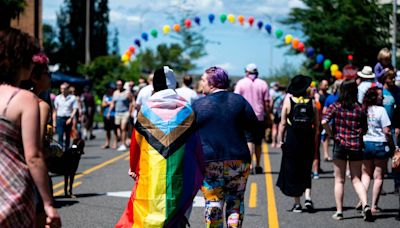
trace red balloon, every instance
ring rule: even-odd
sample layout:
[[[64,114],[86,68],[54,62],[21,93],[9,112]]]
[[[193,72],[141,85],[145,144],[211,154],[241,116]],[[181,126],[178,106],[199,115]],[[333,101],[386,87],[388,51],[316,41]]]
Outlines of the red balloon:
[[[186,19],[184,22],[184,24],[186,28],[190,28],[191,26],[191,20],[190,19]]]
[[[349,54],[351,55],[348,55],[348,59],[349,61],[353,61],[353,55]]]
[[[305,48],[304,43],[300,42],[298,45],[297,50],[300,52],[304,52]]]
[[[252,16],[251,15],[248,19],[248,24],[249,22],[250,26],[252,26],[254,22],[254,17]]]
[[[129,53],[130,51],[133,55],[135,53],[135,49],[133,45],[129,46]]]

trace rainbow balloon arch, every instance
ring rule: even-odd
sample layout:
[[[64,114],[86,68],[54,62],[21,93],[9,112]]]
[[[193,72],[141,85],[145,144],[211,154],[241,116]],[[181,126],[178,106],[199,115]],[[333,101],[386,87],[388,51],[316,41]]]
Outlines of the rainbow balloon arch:
[[[291,45],[292,48],[299,53],[304,53],[309,58],[315,58],[317,64],[322,64],[325,71],[326,70],[330,70],[332,76],[336,78],[337,80],[342,79],[343,75],[338,65],[333,63],[321,53],[316,53],[314,47],[305,47],[305,44],[298,38],[293,37],[291,34],[284,34],[283,30],[278,28],[274,29],[270,23],[265,23],[261,20],[256,21],[256,19],[252,16],[246,17],[242,15],[236,16],[232,14],[223,14],[219,15],[219,21],[223,24],[227,21],[231,24],[235,24],[237,22],[242,26],[248,23],[250,27],[257,27],[258,30],[265,31],[270,35],[273,33],[278,40],[283,40],[285,45]],[[153,29],[148,33],[146,32],[142,32],[140,38],[134,38],[134,45],[130,45],[121,58],[122,63],[128,63],[136,51],[135,46],[140,48],[142,44],[142,41],[147,42],[150,40],[150,35],[153,39],[157,39],[159,33],[157,29]],[[165,25],[160,29],[164,35],[168,35],[171,31],[171,29],[178,34],[183,29],[189,29],[195,25],[200,26],[202,22],[201,17],[195,16],[197,17],[185,19],[182,24]],[[216,14],[208,14],[208,24],[214,24],[216,18]],[[350,62],[354,60],[351,54],[346,57]]]

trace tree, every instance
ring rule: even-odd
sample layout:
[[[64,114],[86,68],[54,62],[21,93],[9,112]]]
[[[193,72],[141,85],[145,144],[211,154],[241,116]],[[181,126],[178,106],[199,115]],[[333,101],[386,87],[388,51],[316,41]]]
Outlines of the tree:
[[[0,29],[9,28],[10,26],[11,20],[17,18],[24,10],[27,4],[25,0],[0,0]]]
[[[339,64],[342,68],[347,62],[347,55],[351,53],[354,57],[354,64],[359,66],[376,64],[376,55],[382,47],[389,47],[389,42],[390,34],[389,30],[390,20],[390,9],[377,4],[375,0],[321,0],[317,1],[311,0],[302,0],[307,8],[293,8],[290,13],[288,18],[282,21],[285,24],[291,25],[292,29],[297,29],[302,31],[306,37],[305,44],[308,48],[310,46],[315,48],[317,53],[322,53],[334,63]],[[309,66],[316,64],[314,59],[308,62]],[[318,66],[313,69],[321,70],[323,66]]]
[[[53,27],[51,25],[47,24],[43,24],[43,45],[44,51],[48,56],[50,60],[51,63],[57,63],[59,58],[59,56],[57,56],[57,53],[59,49],[59,44],[57,38],[57,34]]]
[[[111,54],[113,55],[115,55],[119,54],[120,50],[119,45],[119,39],[118,41],[119,32],[117,28],[115,28],[113,37],[112,41]]]

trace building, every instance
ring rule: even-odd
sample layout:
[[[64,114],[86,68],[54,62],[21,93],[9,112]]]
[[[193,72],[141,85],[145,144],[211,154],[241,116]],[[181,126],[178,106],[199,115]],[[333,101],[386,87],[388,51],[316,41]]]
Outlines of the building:
[[[42,44],[43,33],[42,30],[42,0],[26,0],[27,4],[27,5],[23,13],[17,18],[11,21],[11,26],[15,28],[17,28],[33,36],[37,39],[39,40],[40,44]]]

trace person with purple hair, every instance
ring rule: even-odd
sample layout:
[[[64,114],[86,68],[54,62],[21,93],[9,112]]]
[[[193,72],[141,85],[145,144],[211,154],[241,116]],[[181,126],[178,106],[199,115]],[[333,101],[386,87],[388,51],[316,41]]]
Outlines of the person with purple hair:
[[[205,198],[205,220],[207,227],[223,227],[223,213],[224,207],[226,204],[226,216],[225,216],[227,227],[241,227],[244,215],[244,195],[247,181],[250,170],[251,157],[246,138],[245,131],[254,133],[258,122],[255,114],[250,104],[240,95],[227,91],[229,84],[229,80],[227,72],[219,67],[212,67],[207,69],[201,79],[203,86],[203,91],[207,96],[200,98],[193,103],[192,107],[196,114],[196,122],[201,138],[205,162],[205,178],[203,182],[202,191]]]

